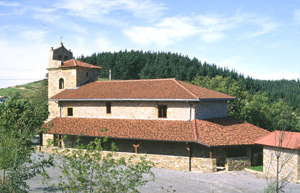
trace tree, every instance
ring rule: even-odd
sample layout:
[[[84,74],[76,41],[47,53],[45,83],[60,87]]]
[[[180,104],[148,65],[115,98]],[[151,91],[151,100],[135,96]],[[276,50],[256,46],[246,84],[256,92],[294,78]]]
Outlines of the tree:
[[[0,184],[0,192],[26,192],[29,187],[25,181],[39,174],[47,175],[43,167],[50,166],[52,162],[51,157],[47,160],[40,157],[35,160],[32,159],[31,155],[34,150],[32,143],[35,135],[43,131],[41,128],[43,122],[48,116],[47,106],[43,103],[34,103],[33,101],[22,99],[18,99],[18,97],[11,97],[0,105],[0,168],[2,171],[2,180]]]
[[[259,92],[252,94],[246,91],[245,85],[241,80],[237,81],[229,77],[217,76],[213,78],[197,76],[192,82],[193,84],[234,96],[237,99],[229,102],[228,109],[228,115],[232,117],[236,118],[263,128],[271,131],[275,128],[277,128],[272,125],[277,124],[284,123],[287,130],[291,130],[296,129],[300,131],[300,127],[299,122],[298,113],[294,112],[292,107],[288,106],[284,100],[272,101],[269,98],[267,92]],[[289,116],[289,122],[285,121],[282,115],[282,111],[283,107],[286,110]]]
[[[102,139],[98,138],[86,145],[80,142],[80,137],[79,135],[76,141],[75,149],[63,149],[59,148],[55,151],[56,153],[55,158],[57,158],[56,166],[60,169],[61,173],[59,176],[60,181],[57,186],[55,184],[51,185],[62,192],[138,192],[137,187],[145,184],[150,180],[154,180],[154,175],[151,170],[153,163],[145,160],[145,158],[141,158],[138,162],[133,162],[134,156],[132,156],[128,159],[123,158],[117,159],[115,158],[117,147],[112,143],[111,148],[111,152],[104,154],[102,144],[108,141],[106,137]],[[148,177],[145,179],[145,175]]]

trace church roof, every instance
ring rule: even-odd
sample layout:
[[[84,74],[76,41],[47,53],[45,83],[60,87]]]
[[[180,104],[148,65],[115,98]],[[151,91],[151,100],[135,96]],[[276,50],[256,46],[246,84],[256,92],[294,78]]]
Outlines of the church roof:
[[[63,68],[78,67],[90,68],[101,69],[101,67],[94,65],[93,65],[83,62],[73,59],[69,59],[71,60],[64,61],[62,65],[60,66]]]
[[[127,80],[102,81],[98,81],[89,83],[82,86],[76,89],[66,89],[53,97],[49,100],[61,101],[82,100],[111,100],[109,101],[118,100],[140,100],[151,101],[155,100],[170,101],[189,101],[222,100],[234,100],[235,98],[226,94],[208,89],[197,86],[192,84],[177,80],[173,78],[168,79]]]
[[[43,126],[52,128],[47,132],[53,134],[81,135],[85,136],[102,137],[106,136],[110,138],[132,139],[139,140],[154,140],[167,141],[190,142],[195,142],[209,147],[222,146],[245,145],[250,145],[254,144],[254,141],[268,134],[269,132],[259,127],[230,118],[222,118],[207,120],[180,121],[170,120],[156,120],[134,119],[113,119],[87,118],[62,117],[58,118],[54,118]]]

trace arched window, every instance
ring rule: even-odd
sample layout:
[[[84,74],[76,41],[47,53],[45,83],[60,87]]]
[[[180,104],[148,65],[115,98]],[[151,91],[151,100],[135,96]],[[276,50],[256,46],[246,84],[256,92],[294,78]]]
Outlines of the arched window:
[[[59,89],[64,89],[64,80],[65,79],[61,78],[59,80]]]

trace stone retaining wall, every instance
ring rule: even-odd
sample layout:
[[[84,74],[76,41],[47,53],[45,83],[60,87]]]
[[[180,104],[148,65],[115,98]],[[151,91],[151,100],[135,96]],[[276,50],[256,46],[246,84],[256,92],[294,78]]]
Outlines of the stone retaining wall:
[[[182,171],[188,171],[189,169],[189,157],[181,156],[158,155],[156,154],[139,154],[122,152],[118,152],[114,154],[114,158],[119,160],[122,156],[126,159],[130,158],[132,156],[136,156],[132,159],[132,163],[136,163],[140,160],[141,156],[147,158],[145,159],[152,162],[156,165],[153,167],[171,169]],[[215,172],[217,171],[216,166],[216,159],[204,158],[197,158],[192,157],[191,160],[191,170],[193,171],[206,172]],[[49,148],[42,146],[41,149],[42,152],[51,153],[55,153],[54,148]],[[105,156],[107,154],[112,152],[109,151],[103,151],[103,155]]]
[[[251,161],[249,157],[234,157],[232,158],[226,158],[226,162],[225,166],[227,171],[231,171],[242,170],[246,168],[251,166]]]

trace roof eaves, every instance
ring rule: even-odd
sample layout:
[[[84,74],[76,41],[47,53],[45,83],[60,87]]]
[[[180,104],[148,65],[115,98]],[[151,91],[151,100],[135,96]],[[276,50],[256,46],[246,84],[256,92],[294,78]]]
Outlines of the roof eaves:
[[[197,102],[201,100],[199,99],[168,99],[164,98],[158,99],[150,99],[128,98],[129,99],[123,98],[120,99],[116,98],[102,98],[96,99],[98,98],[84,99],[52,99],[52,98],[47,101],[182,101]]]
[[[233,101],[237,99],[235,98],[214,98],[200,99],[199,97],[199,101],[224,101],[222,100],[229,101]]]

